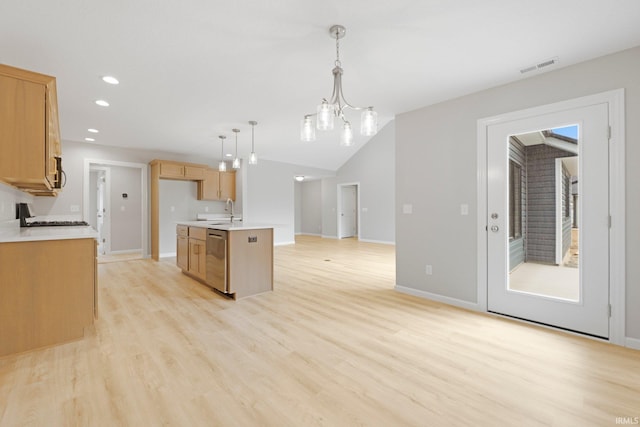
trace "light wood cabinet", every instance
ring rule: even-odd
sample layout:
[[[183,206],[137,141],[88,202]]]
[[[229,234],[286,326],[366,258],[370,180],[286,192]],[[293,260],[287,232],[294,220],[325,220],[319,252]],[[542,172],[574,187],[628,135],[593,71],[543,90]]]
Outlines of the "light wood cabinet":
[[[177,225],[177,251],[176,262],[177,266],[183,270],[188,270],[189,266],[189,246],[188,227],[183,225]]]
[[[61,240],[33,241],[0,243],[0,269],[2,276],[0,283],[0,357],[33,349],[66,342],[83,337],[85,328],[92,325],[97,312],[97,282],[96,239],[67,239]]]
[[[193,276],[203,281],[206,280],[206,228],[194,227],[190,227],[178,225],[176,230],[177,232],[177,247],[176,258],[178,267]]]
[[[61,157],[61,150],[57,103],[56,82],[54,77],[15,68],[0,64],[0,144],[2,151],[0,158],[0,180],[35,195],[56,195],[58,183],[57,157]]]
[[[200,180],[204,179],[204,175],[205,167],[201,165],[190,164],[178,162],[166,161],[157,161],[159,165],[159,178],[168,179],[193,180]]]
[[[228,232],[228,270],[229,292],[236,299],[273,290],[273,228],[266,229],[238,230]]]
[[[221,172],[211,169],[206,169],[204,172],[204,179],[198,182],[198,200],[223,201],[230,199],[235,201],[236,195],[236,171],[231,171]]]

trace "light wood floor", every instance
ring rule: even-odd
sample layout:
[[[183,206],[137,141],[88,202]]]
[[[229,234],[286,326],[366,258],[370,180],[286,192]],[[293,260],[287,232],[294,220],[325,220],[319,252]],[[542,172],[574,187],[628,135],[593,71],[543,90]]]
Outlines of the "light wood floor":
[[[84,340],[0,360],[0,426],[460,426],[614,426],[616,417],[640,416],[640,352],[483,314],[474,313],[394,292],[394,247],[302,236],[296,245],[275,248],[275,291],[235,302],[224,298],[180,273],[172,263],[140,260],[99,265],[100,319]]]

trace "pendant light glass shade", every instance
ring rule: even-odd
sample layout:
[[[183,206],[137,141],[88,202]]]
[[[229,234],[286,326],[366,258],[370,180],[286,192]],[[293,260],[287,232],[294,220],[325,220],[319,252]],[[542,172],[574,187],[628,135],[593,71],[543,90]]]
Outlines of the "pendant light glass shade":
[[[352,128],[350,122],[345,122],[343,126],[342,132],[341,135],[340,144],[347,147],[352,145],[353,141],[353,135]]]
[[[221,141],[221,159],[219,163],[218,169],[221,173],[226,171],[226,163],[224,160],[224,140],[227,136],[221,135],[219,137]]]
[[[315,127],[314,126],[313,121],[310,115],[306,115],[301,123],[301,140],[306,142],[315,141],[316,137]]]
[[[377,112],[373,111],[373,107],[369,107],[361,113],[361,129],[360,131],[362,135],[367,136],[371,136],[377,134]]]
[[[249,121],[249,123],[252,127],[252,147],[249,162],[250,165],[254,165],[257,164],[258,160],[257,156],[255,152],[255,146],[254,148],[255,143],[254,138],[254,128],[257,123],[256,121]]]
[[[324,99],[321,104],[317,107],[317,130],[333,130],[334,124],[335,109],[334,105],[330,104]]]
[[[238,133],[241,131],[238,129],[232,129],[232,130],[235,134],[235,155],[234,159],[232,163],[232,168],[238,170],[236,169],[240,169],[240,160],[238,157]]]

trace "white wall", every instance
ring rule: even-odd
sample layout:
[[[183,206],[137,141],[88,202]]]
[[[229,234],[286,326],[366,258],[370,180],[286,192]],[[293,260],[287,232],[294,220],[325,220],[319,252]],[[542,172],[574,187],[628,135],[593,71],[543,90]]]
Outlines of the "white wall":
[[[626,285],[626,332],[628,337],[640,339],[640,281],[640,264],[634,261],[640,257],[640,179],[640,119],[640,83],[640,47],[572,66],[550,72],[396,116],[396,281],[397,285],[471,303],[476,303],[477,275],[476,231],[477,183],[477,119],[621,88],[625,88],[626,118],[626,228],[627,234]],[[460,216],[461,203],[469,204],[469,216]],[[403,204],[412,204],[413,214],[402,214]],[[425,276],[425,264],[433,265],[433,275]]]
[[[321,231],[316,230],[315,222],[316,218],[307,218],[306,222],[312,223],[309,228],[303,229],[303,233],[318,234],[328,238],[337,238],[337,189],[339,184],[359,183],[360,211],[360,240],[387,243],[395,243],[395,121],[391,121],[372,138],[342,166],[338,170],[335,177],[323,178],[319,186],[307,186],[311,183],[305,183],[303,187],[303,218],[320,213]],[[305,193],[312,190],[310,196]]]
[[[294,217],[294,231],[296,235],[301,234],[302,232],[302,188],[303,182],[294,182],[294,208],[295,212]]]
[[[16,203],[32,203],[34,197],[13,187],[0,183],[0,222],[15,220],[16,211],[15,207]]]
[[[274,244],[290,244],[295,242],[295,224],[294,175],[330,176],[334,173],[330,171],[285,163],[264,160],[260,160],[257,165],[248,165],[246,171],[246,196],[243,213],[245,221],[253,223],[274,224]]]
[[[302,183],[302,233],[310,235],[322,235],[322,184],[321,180],[315,180]]]

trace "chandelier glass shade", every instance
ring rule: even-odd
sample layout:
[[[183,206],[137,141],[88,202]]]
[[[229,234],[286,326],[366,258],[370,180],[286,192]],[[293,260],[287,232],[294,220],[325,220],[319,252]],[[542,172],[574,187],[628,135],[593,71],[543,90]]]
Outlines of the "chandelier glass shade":
[[[365,136],[371,136],[377,133],[377,114],[372,107],[357,107],[350,104],[345,99],[342,87],[342,79],[343,71],[340,60],[339,53],[339,40],[345,36],[346,32],[346,28],[341,25],[335,25],[330,28],[329,33],[336,41],[336,55],[335,66],[332,71],[334,79],[333,93],[330,99],[322,99],[322,102],[318,106],[315,114],[307,114],[301,122],[301,141],[314,141],[316,137],[315,129],[322,131],[330,131],[334,129],[334,123],[336,118],[342,119],[342,127],[340,141],[342,146],[350,146],[353,142],[353,132],[351,124],[345,116],[345,109],[362,110],[360,128],[360,133]],[[313,116],[316,116],[315,127],[313,121]]]

